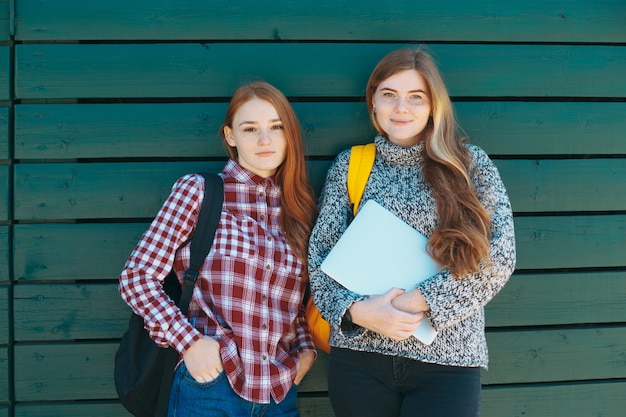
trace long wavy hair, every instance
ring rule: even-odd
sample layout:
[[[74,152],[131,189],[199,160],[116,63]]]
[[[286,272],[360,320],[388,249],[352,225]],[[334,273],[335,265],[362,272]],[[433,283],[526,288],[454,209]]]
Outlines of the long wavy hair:
[[[464,145],[466,139],[458,134],[458,128],[452,104],[442,77],[432,57],[421,47],[417,49],[403,48],[390,52],[379,62],[371,74],[367,85],[366,96],[367,104],[373,125],[382,135],[387,136],[377,122],[373,108],[373,97],[378,87],[383,81],[400,72],[407,70],[415,70],[423,77],[429,89],[432,115],[422,135],[425,142],[425,154],[423,160],[423,171],[425,179],[435,198],[439,219],[428,243],[431,256],[443,267],[449,269],[456,278],[467,273],[478,271],[481,260],[485,260],[489,253],[490,229],[490,215],[478,199],[475,189],[470,177],[471,159],[468,149]]]
[[[241,106],[251,100],[257,98],[269,102],[276,110],[282,123],[286,142],[286,154],[284,160],[277,170],[275,176],[276,183],[281,187],[281,211],[280,224],[285,237],[297,256],[304,265],[303,272],[306,276],[308,239],[317,215],[317,207],[312,189],[309,182],[306,169],[300,124],[292,107],[283,93],[269,83],[259,81],[255,81],[240,87],[236,90],[231,99],[225,115],[225,120],[219,131],[231,159],[238,161],[238,155],[236,147],[230,147],[226,141],[224,127],[231,127],[234,117]]]

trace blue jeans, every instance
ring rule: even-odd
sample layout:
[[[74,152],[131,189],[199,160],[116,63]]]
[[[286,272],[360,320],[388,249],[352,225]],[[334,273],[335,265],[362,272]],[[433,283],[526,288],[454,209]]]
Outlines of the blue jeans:
[[[272,399],[270,404],[261,404],[248,401],[241,398],[234,392],[223,370],[215,380],[204,383],[197,383],[182,362],[175,374],[169,404],[168,417],[295,417],[299,417],[299,413],[296,407],[297,391],[297,386],[294,384],[284,400],[278,404]]]
[[[479,417],[481,384],[479,368],[472,368],[436,365],[400,357],[336,348],[332,347],[329,359],[328,384],[330,400],[336,417]]]

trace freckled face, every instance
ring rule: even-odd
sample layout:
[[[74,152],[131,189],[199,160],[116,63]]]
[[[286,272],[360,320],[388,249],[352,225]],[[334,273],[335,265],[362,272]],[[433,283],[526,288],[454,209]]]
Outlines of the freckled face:
[[[227,143],[231,146],[236,147],[238,156],[238,162],[241,166],[258,175],[265,178],[269,177],[275,173],[277,169],[284,160],[286,155],[286,140],[281,119],[273,105],[267,101],[255,98],[242,105],[234,115],[232,127],[224,127],[224,135]]]
[[[374,95],[373,100],[376,121],[391,142],[399,146],[408,147],[415,145],[422,139],[421,134],[426,126],[432,110],[430,93],[424,78],[416,70],[405,70],[394,75],[381,82]]]

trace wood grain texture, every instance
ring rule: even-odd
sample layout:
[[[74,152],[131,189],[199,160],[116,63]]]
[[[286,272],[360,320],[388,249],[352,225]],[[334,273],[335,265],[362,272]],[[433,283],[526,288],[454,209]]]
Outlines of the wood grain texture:
[[[11,277],[9,273],[10,246],[9,239],[9,226],[5,225],[0,225],[0,284],[5,284],[11,282]]]
[[[112,223],[108,224],[20,224],[15,226],[15,248],[14,259],[15,279],[19,281],[48,281],[117,279],[125,261],[147,226],[147,223]],[[517,250],[517,270],[540,269],[589,268],[611,266],[624,267],[624,259],[622,255],[626,249],[626,235],[625,231],[626,215],[595,215],[591,216],[525,217],[515,219]]]
[[[92,417],[131,417],[130,413],[126,411],[120,403],[116,401],[70,402],[59,402],[44,404],[18,404],[15,408],[15,417],[83,417],[87,416]]]
[[[626,342],[626,329],[622,327],[590,327],[586,328],[569,328],[546,330],[525,330],[490,332],[487,336],[491,355],[489,371],[484,371],[482,378],[484,386],[498,386],[504,384],[551,382],[557,383],[618,378],[623,374],[626,363],[623,358],[623,352]],[[109,342],[20,344],[15,347],[15,376],[16,398],[20,401],[41,401],[78,399],[91,400],[103,400],[116,398],[111,367],[117,344]],[[587,355],[592,350],[595,355]],[[575,368],[572,363],[579,364]]]
[[[0,195],[8,197],[0,200],[0,221],[5,221],[9,220],[9,213],[10,205],[12,201],[9,184],[10,178],[10,167],[5,165],[5,166],[0,165]],[[0,276],[0,282],[4,280],[4,278]],[[0,275],[2,271],[0,268]]]
[[[502,327],[519,327],[614,323],[626,322],[626,313],[623,308],[623,301],[626,294],[626,274],[622,272],[570,272],[546,274],[515,274],[500,293],[486,307],[486,324],[490,330]],[[116,283],[95,283],[69,284],[59,283],[55,284],[20,285],[15,287],[13,297],[13,314],[9,315],[7,287],[0,287],[0,313],[4,312],[0,336],[0,345],[8,343],[8,321],[14,320],[13,339],[18,342],[51,341],[118,338],[123,334],[127,326],[130,310],[119,296]],[[319,390],[325,387],[325,373],[307,379],[306,390]],[[328,358],[321,352],[317,361],[325,363]],[[111,281],[118,278],[113,276]]]
[[[68,163],[20,164],[15,167],[14,215],[16,219],[32,220],[122,218],[153,217],[169,193],[175,180],[185,174],[202,171],[219,172],[225,162],[191,162],[100,163]],[[572,160],[501,160],[495,161],[508,192],[514,212],[545,212],[606,211],[619,210],[626,205],[626,172],[621,159],[576,159]],[[308,168],[314,189],[320,192],[330,161],[309,161]]]
[[[226,161],[201,162],[197,161],[182,162],[110,163],[93,163],[89,164],[73,163],[21,164],[15,167],[15,218],[27,220],[126,218],[154,217],[163,202],[168,196],[175,181],[186,174],[198,172],[220,172]],[[310,181],[317,190],[321,189],[330,161],[309,161]]]
[[[626,82],[626,1],[481,1],[447,0],[436,2],[358,0],[261,2],[257,1],[152,0],[89,2],[82,0],[0,0],[0,197],[0,240],[0,417],[130,417],[118,402],[113,385],[113,358],[130,313],[117,292],[117,280],[127,258],[177,178],[189,172],[220,170],[227,157],[217,133],[230,95],[244,81],[261,78],[278,86],[292,101],[304,131],[309,176],[317,194],[322,188],[328,168],[338,153],[354,144],[370,142],[374,136],[363,101],[367,78],[380,57],[395,48],[426,43],[438,61],[460,122],[469,139],[491,155],[507,188],[515,215],[517,269],[505,287],[485,308],[491,369],[483,372],[482,417],[623,417],[626,406],[626,308],[626,173]],[[301,385],[298,403],[302,417],[333,417],[327,390],[328,356],[322,353]]]
[[[626,383],[622,381],[602,381],[592,382],[584,383],[540,384],[530,386],[508,387],[488,387],[483,389],[482,398],[481,417],[553,417],[557,416],[580,417],[598,416],[607,417],[622,417],[624,413],[624,393],[626,389]]]
[[[490,353],[489,370],[483,374],[482,381],[485,385],[498,384],[550,382],[620,379],[626,371],[626,360],[624,353],[626,346],[626,326],[589,327],[542,330],[518,330],[487,333],[487,337]]]
[[[528,417],[554,417],[562,414],[571,417],[586,417],[596,415],[607,417],[623,417],[623,393],[626,388],[626,384],[622,382],[589,382],[591,383],[546,384],[518,387],[485,387],[482,392],[481,417]],[[95,417],[130,417],[121,405],[104,401],[88,401],[45,404],[18,404],[15,408],[15,417],[83,417],[87,415]],[[298,403],[302,417],[334,417],[327,398],[311,397],[300,397]],[[0,416],[8,416],[7,410],[0,407]]]
[[[10,385],[9,368],[10,364],[9,359],[8,348],[5,346],[0,346],[0,404],[9,402],[9,389]],[[0,406],[0,415],[7,411],[1,404]]]
[[[14,337],[17,342],[35,341],[73,340],[119,338],[126,330],[131,312],[130,308],[123,302],[117,290],[117,284],[61,284],[45,285],[20,285],[15,287],[13,298],[14,324]]]
[[[156,40],[236,39],[241,40],[340,40],[344,41],[377,40],[416,40],[522,42],[622,42],[625,38],[624,20],[625,6],[620,0],[597,0],[593,2],[550,1],[546,2],[528,1],[475,2],[469,3],[462,0],[449,0],[441,2],[415,2],[408,0],[385,2],[370,0],[346,0],[331,2],[289,0],[278,3],[262,3],[252,0],[234,2],[216,1],[136,0],[130,3],[120,0],[115,0],[93,4],[77,0],[46,2],[31,0],[17,1],[17,40],[120,40],[133,39]]]
[[[9,159],[9,142],[10,138],[9,131],[9,108],[7,107],[0,106],[0,160]]]
[[[36,344],[18,345],[15,349],[15,375],[14,382],[16,401],[53,401],[99,399],[112,399],[117,398],[113,381],[113,365],[117,344],[109,343],[71,343],[67,344]]]
[[[16,64],[15,93],[18,99],[33,99],[175,97],[229,97],[242,81],[261,78],[275,85],[288,96],[307,97],[363,97],[367,79],[374,66],[384,54],[407,44],[358,43],[354,44],[330,43],[176,43],[168,44],[16,44]],[[626,97],[626,83],[614,83],[626,70],[626,53],[623,48],[608,46],[554,45],[490,45],[434,44],[429,46],[437,60],[452,96],[491,97]]]
[[[525,217],[515,219],[515,231],[518,250],[517,257],[517,269],[583,268],[602,267],[622,267],[626,266],[626,260],[623,255],[626,251],[626,215],[618,214],[612,215]]]
[[[16,107],[16,157],[28,159],[105,158],[190,157],[227,156],[218,132],[224,117],[227,103],[178,103],[174,104],[95,104],[21,105]],[[308,156],[319,156],[334,155],[353,144],[373,139],[373,133],[364,103],[330,102],[297,102],[292,104],[299,119]]]
[[[16,105],[15,121],[15,158],[24,159],[195,157],[226,155],[218,133],[226,107],[226,103],[154,103],[150,104],[49,104]],[[566,102],[456,102],[455,106],[460,124],[472,143],[479,145],[490,155],[601,155],[626,154],[626,102],[590,103]],[[352,145],[372,141],[374,132],[363,102],[320,102],[297,102],[293,104],[304,134],[307,155],[331,157]]]
[[[495,161],[508,192],[513,209],[515,213],[532,212],[616,211],[626,207],[626,174],[624,159],[572,159],[570,160],[501,160]]]
[[[626,272],[620,271],[614,272],[570,272],[529,274],[517,273],[512,276],[507,284],[485,308],[487,328],[506,326],[534,326],[603,323],[626,323],[626,310],[623,305],[626,298]]]
[[[148,225],[147,223],[129,224],[58,224],[36,225],[16,225],[15,229],[14,280],[21,281],[114,280],[118,278],[126,260]]]
[[[186,174],[205,171],[213,173],[218,172],[223,168],[225,161],[213,162],[132,163],[58,164],[44,164],[37,166],[29,164],[23,164],[16,167],[16,182],[15,219],[62,219],[128,217],[153,217],[169,194],[172,186],[176,180]]]
[[[11,48],[7,45],[0,45],[0,104],[5,105],[2,102],[10,99],[10,76],[12,67],[10,59],[11,52]],[[8,2],[4,1],[0,3],[0,8]],[[0,26],[0,30],[2,29]]]
[[[0,346],[9,344],[10,336],[10,327],[9,323],[13,320],[13,315],[11,311],[10,305],[9,286],[2,285],[4,286],[0,286]]]

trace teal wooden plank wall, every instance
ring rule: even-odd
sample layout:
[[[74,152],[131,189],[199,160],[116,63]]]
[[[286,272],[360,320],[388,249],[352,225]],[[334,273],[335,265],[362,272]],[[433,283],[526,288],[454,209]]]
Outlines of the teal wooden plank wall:
[[[116,293],[116,281],[126,257],[178,176],[201,169],[218,171],[226,156],[216,133],[230,95],[242,80],[260,77],[280,87],[292,100],[304,128],[312,180],[319,191],[330,163],[339,150],[371,140],[372,133],[362,101],[368,74],[382,54],[405,45],[426,43],[438,59],[465,132],[492,156],[499,168],[514,205],[519,268],[502,292],[486,308],[491,363],[483,378],[483,417],[621,417],[626,406],[626,255],[626,3],[622,0],[439,1],[435,2],[357,0],[260,2],[255,0],[207,1],[150,0],[93,2],[81,0],[0,0],[0,196],[0,252],[0,417],[128,416],[117,402],[112,379],[113,356],[130,312]],[[326,391],[326,357],[322,355],[303,383],[300,404],[303,417],[332,417]]]

